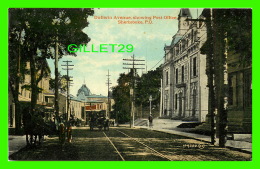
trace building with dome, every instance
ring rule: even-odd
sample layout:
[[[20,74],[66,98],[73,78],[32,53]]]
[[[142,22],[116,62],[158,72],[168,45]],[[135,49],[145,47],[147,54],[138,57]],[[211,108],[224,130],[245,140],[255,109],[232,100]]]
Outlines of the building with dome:
[[[87,84],[83,84],[79,90],[78,89],[77,98],[79,95],[84,96],[82,95],[87,96],[93,95],[92,94],[90,90],[86,85]]]
[[[98,111],[98,112],[102,111],[103,112],[109,117],[108,104],[108,98],[107,96],[92,94],[90,89],[88,88],[86,84],[82,84],[77,93],[77,96],[71,96],[71,105],[72,115],[76,116],[78,118],[85,119],[87,118],[89,113],[94,111]],[[111,108],[114,103],[113,99],[110,99]],[[80,102],[81,102],[81,106],[73,106],[76,105]],[[77,112],[81,112],[82,113],[77,113]]]

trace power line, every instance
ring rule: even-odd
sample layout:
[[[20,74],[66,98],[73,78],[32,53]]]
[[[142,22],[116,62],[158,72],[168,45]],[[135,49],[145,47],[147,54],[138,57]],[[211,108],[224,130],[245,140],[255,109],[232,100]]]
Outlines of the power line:
[[[149,71],[151,70],[157,65],[165,58],[163,56],[160,61],[155,64]]]
[[[106,83],[108,87],[108,108],[107,117],[110,118],[111,105],[110,101],[111,103],[110,98],[110,91],[109,93],[110,85],[113,83],[110,83],[110,78],[111,74],[110,76],[109,71],[108,69],[108,75],[106,75],[107,77],[107,83]]]
[[[133,67],[123,67],[123,69],[128,69],[132,70],[132,85],[130,89],[130,96],[132,96],[131,99],[131,112],[130,125],[130,129],[133,122],[133,126],[134,126],[134,122],[135,108],[135,91],[134,93],[135,85],[135,80],[136,70],[139,69],[146,69],[144,68],[140,68],[140,67],[138,68],[134,66],[141,65],[146,65],[144,64],[140,64],[134,63],[139,61],[140,62],[144,61],[146,60],[135,59],[135,57],[133,54],[132,59],[122,59],[125,61],[130,61],[130,63],[123,63],[123,65],[130,65]],[[132,119],[132,122],[131,121]]]

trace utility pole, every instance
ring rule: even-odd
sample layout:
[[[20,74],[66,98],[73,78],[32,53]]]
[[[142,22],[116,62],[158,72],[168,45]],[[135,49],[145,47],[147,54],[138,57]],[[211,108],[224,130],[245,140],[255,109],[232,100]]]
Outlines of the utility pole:
[[[58,119],[59,113],[59,103],[58,105],[59,98],[58,93],[59,95],[59,79],[58,64],[58,57],[59,59],[58,52],[59,45],[58,42],[58,35],[56,36],[55,49],[55,99],[54,103],[55,111],[55,118]]]
[[[111,105],[110,100],[110,91],[109,93],[110,85],[113,83],[110,83],[110,77],[111,75],[109,73],[109,69],[108,72],[107,79],[108,77],[107,82],[108,83],[106,83],[108,87],[108,111],[106,117],[110,118]]]
[[[214,145],[216,141],[215,142],[216,132],[215,120],[216,114],[215,116],[216,110],[215,112],[216,105],[215,101],[214,78],[214,56],[214,51],[212,50],[209,50],[207,55],[207,64],[209,65],[206,70],[208,78],[209,97],[208,107],[210,119],[211,137],[211,144]],[[207,35],[210,42],[210,46],[213,50],[213,21],[213,12],[211,7],[209,15],[209,21],[207,24]]]
[[[206,16],[206,20],[199,19],[196,21],[201,21],[206,22],[207,28],[208,46],[208,50],[206,51],[207,57],[207,67],[206,72],[208,77],[209,97],[209,112],[211,128],[211,144],[215,144],[215,133],[219,139],[219,147],[225,147],[226,138],[227,130],[227,104],[228,104],[226,95],[228,83],[227,78],[228,75],[227,70],[227,50],[228,46],[227,41],[227,33],[223,29],[222,21],[225,16],[224,10],[207,9],[205,12]],[[216,117],[216,122],[214,121]]]
[[[136,70],[139,69],[146,69],[144,68],[138,68],[134,66],[139,65],[146,65],[144,64],[140,64],[134,63],[140,61],[144,61],[146,60],[141,60],[135,59],[135,57],[133,54],[132,59],[123,59],[124,61],[128,61],[131,63],[123,63],[123,65],[128,65],[133,67],[123,67],[123,69],[131,69],[132,71],[132,85],[130,89],[131,105],[130,123],[130,129],[133,126],[134,127],[135,105],[135,84]]]
[[[68,126],[69,113],[70,103],[70,95],[69,93],[70,81],[73,81],[69,79],[73,77],[70,77],[69,74],[69,70],[71,70],[74,68],[69,68],[69,66],[75,66],[73,65],[69,65],[70,62],[73,62],[71,61],[62,61],[66,63],[66,65],[62,65],[60,66],[65,66],[67,67],[62,69],[65,70],[67,70],[67,80],[66,78],[67,84],[67,110],[66,121]]]
[[[213,43],[214,59],[215,71],[214,71],[216,93],[216,97],[217,119],[217,125],[216,127],[217,131],[217,135],[219,139],[219,146],[221,147],[225,147],[226,138],[227,130],[227,99],[226,95],[227,89],[227,75],[228,77],[227,70],[227,44],[226,37],[227,39],[227,34],[224,29],[222,24],[223,16],[225,19],[225,10],[218,10],[214,9],[212,13],[213,13],[213,39],[214,45]]]
[[[215,56],[215,49],[213,45],[215,43],[213,39],[216,35],[214,34],[213,15],[213,9],[211,8],[206,10],[205,11],[206,19],[198,19],[200,18],[194,19],[186,19],[186,21],[195,21],[204,22],[206,23],[207,31],[207,39],[209,47],[209,48],[213,50],[207,50],[206,53],[206,61],[207,67],[206,65],[207,82],[208,89],[209,93],[208,98],[208,112],[207,116],[209,119],[211,135],[211,144],[214,145],[216,141],[215,139],[216,137],[216,124],[215,120],[217,111],[216,105],[217,105],[216,101],[215,80],[215,68],[216,68],[214,60]]]

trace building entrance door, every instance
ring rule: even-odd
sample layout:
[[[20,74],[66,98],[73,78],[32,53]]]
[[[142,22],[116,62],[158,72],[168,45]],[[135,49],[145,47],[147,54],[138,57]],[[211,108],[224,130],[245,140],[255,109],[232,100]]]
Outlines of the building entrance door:
[[[182,104],[183,94],[182,93],[183,92],[179,93],[179,116],[181,117],[182,116],[182,112],[183,110],[182,106],[183,102]]]

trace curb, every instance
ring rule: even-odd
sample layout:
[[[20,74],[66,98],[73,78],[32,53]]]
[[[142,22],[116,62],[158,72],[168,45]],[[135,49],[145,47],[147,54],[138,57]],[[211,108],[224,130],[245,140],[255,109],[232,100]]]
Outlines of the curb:
[[[134,128],[138,128],[143,129],[156,131],[165,133],[170,134],[172,134],[181,136],[194,139],[194,140],[201,141],[207,143],[212,143],[209,141],[197,138],[190,136],[188,136],[184,134],[178,133],[174,133],[174,132],[175,131],[171,130],[173,132],[167,131],[162,130],[158,129],[152,129],[154,128],[148,129],[147,127],[135,126],[134,127]],[[234,147],[228,146],[224,147],[229,149],[249,154],[252,154],[252,151],[248,151],[244,149]],[[217,146],[219,145],[215,145],[213,146]]]

